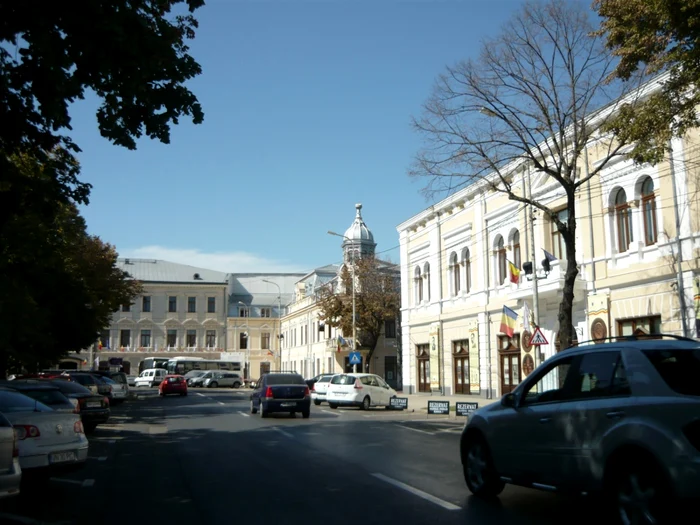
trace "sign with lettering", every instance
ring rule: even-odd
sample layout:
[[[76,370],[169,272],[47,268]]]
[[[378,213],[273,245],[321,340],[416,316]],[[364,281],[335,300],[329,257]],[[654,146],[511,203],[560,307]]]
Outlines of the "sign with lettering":
[[[428,410],[428,414],[437,415],[449,415],[449,401],[430,401],[429,399],[427,408]]]
[[[429,334],[429,345],[430,366],[429,370],[430,376],[430,386],[433,391],[440,389],[440,373],[439,362],[441,349],[440,344],[440,327],[439,323],[434,323],[430,325]]]
[[[478,408],[478,403],[474,402],[456,402],[456,415],[461,416],[470,417]]]
[[[403,410],[408,408],[408,398],[391,397],[390,401],[390,405],[392,409],[394,409]]]
[[[473,319],[467,322],[467,326],[469,346],[469,372],[470,394],[480,394],[480,370],[479,347],[479,338],[478,323],[476,319]]]

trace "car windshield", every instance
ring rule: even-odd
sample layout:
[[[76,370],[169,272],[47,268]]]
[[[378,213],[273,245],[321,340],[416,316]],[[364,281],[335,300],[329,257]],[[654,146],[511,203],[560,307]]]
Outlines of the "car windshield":
[[[646,350],[642,352],[651,362],[668,386],[676,392],[680,394],[694,396],[700,396],[700,383],[697,378],[700,377],[700,349],[671,349],[669,350]]]
[[[302,376],[297,374],[270,374],[267,378],[267,385],[306,385],[306,384]]]
[[[337,375],[332,377],[331,384],[344,385],[351,385],[355,383],[356,377],[348,375]]]
[[[40,412],[52,412],[53,410],[48,406],[39,401],[18,392],[8,391],[0,391],[0,412],[6,413],[27,412],[39,411]]]

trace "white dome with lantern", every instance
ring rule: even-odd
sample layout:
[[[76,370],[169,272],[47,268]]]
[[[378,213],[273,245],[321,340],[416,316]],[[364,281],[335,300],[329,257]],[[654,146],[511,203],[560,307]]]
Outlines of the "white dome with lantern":
[[[359,203],[355,205],[356,211],[356,215],[354,221],[344,234],[345,238],[342,245],[344,252],[344,262],[347,263],[357,258],[370,256],[374,256],[376,244],[372,233],[365,223],[361,215],[362,204]]]

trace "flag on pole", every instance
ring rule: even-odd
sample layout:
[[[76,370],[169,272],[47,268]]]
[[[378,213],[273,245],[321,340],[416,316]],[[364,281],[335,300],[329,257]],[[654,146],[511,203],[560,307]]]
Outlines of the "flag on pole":
[[[101,340],[101,339],[102,338],[98,339],[98,349],[102,350],[101,349],[103,348],[103,344]]]
[[[545,258],[550,262],[552,262],[558,260],[554,255],[543,249],[542,249],[545,255]]]
[[[100,358],[98,354],[95,358],[94,363],[94,365],[95,369],[99,369],[100,362]]]
[[[523,309],[523,322],[524,330],[531,332],[531,325],[530,320],[531,312],[529,306],[527,302],[524,302]]]
[[[517,314],[513,310],[508,307],[504,305],[503,308],[502,318],[500,328],[500,332],[512,337],[514,333],[515,324],[517,319]]]
[[[272,352],[274,351],[268,350],[268,354],[269,356],[273,356],[273,358],[275,354]]]
[[[520,270],[515,266],[512,262],[508,261],[510,273],[510,281],[515,284],[519,283]]]

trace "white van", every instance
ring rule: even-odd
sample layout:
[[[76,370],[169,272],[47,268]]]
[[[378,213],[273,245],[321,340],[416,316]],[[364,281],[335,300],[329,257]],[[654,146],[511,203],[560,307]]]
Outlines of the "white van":
[[[168,372],[165,369],[155,368],[153,369],[147,369],[142,372],[135,380],[135,386],[137,387],[146,386],[151,387],[155,386],[159,386],[164,379]]]

